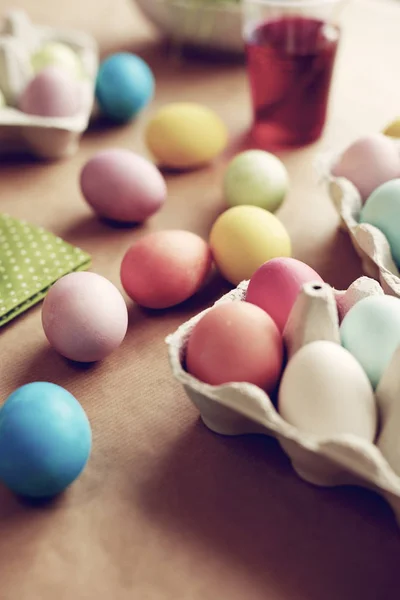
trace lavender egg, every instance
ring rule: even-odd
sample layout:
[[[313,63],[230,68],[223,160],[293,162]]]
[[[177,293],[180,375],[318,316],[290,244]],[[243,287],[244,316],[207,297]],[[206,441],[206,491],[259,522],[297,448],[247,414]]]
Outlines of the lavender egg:
[[[19,99],[18,106],[21,111],[28,114],[45,117],[70,117],[76,115],[80,110],[82,103],[82,96],[81,89],[78,82],[67,72],[55,66],[49,66],[39,73],[30,81]]]
[[[127,331],[128,317],[126,304],[119,290],[107,279],[97,274],[89,272],[75,272],[62,277],[49,291],[44,301],[42,309],[42,321],[44,332],[51,346],[66,358],[80,362],[93,362],[103,359],[121,345]]]
[[[119,222],[136,223],[144,221],[160,209],[166,200],[167,190],[165,181],[159,170],[149,161],[131,151],[124,149],[109,149],[100,152],[93,156],[83,167],[80,178],[81,189],[83,196],[96,213],[103,217]]]

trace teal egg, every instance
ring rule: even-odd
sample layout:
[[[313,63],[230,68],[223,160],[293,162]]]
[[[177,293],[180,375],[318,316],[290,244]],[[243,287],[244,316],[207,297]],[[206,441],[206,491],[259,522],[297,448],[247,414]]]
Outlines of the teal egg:
[[[96,98],[103,113],[109,118],[120,123],[126,123],[135,117],[153,98],[155,86],[154,76],[149,66],[139,56],[126,52],[122,52],[111,55],[102,62],[99,69],[96,82]]]
[[[354,305],[346,315],[342,322],[340,329],[342,346],[348,350],[359,362],[364,369],[373,387],[376,388],[382,376],[389,364],[395,352],[400,345],[400,299],[395,297],[382,295],[365,298]]]
[[[84,468],[89,457],[91,449],[92,437],[90,424],[83,408],[73,395],[60,386],[47,382],[33,382],[20,387],[9,396],[0,411],[0,479],[7,487],[18,495],[34,498],[48,498],[60,493],[78,477]]]
[[[393,258],[397,266],[400,267],[400,179],[393,179],[381,185],[370,195],[361,211],[360,222],[370,224],[381,230],[385,235],[390,246]]]

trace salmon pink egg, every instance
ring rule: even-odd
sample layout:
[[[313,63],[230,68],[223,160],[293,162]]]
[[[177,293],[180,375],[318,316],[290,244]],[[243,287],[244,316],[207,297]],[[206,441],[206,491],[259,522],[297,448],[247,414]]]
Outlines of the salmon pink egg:
[[[174,230],[167,230],[151,233],[144,236],[129,248],[124,257],[121,266],[121,282],[127,294],[140,305],[147,308],[160,309],[171,307],[188,299],[200,289],[211,269],[211,252],[207,243],[197,235],[188,231]]]
[[[270,393],[274,390],[281,372],[283,357],[283,345],[282,338],[273,320],[261,309],[246,302],[227,302],[216,306],[207,312],[195,326],[189,338],[186,357],[186,364],[188,372],[199,380],[212,385],[219,385],[231,382],[247,382],[256,385]]]
[[[285,257],[272,259],[263,264],[254,274],[250,280],[247,291],[246,297],[246,301],[256,305],[261,308],[270,315],[277,325],[280,331],[283,331],[291,311],[299,293],[305,283],[323,281],[319,274],[306,264],[296,259]]]

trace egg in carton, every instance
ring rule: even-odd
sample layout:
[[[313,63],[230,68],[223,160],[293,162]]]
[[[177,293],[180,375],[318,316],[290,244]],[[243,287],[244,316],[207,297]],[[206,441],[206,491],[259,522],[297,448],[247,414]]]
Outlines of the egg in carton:
[[[400,406],[398,399],[400,392],[400,348],[394,355],[380,382],[375,394],[376,405],[379,416],[378,434],[374,444],[356,435],[348,434],[329,436],[318,436],[305,433],[285,421],[278,412],[269,396],[259,387],[246,383],[233,383],[217,386],[205,384],[188,373],[184,368],[187,342],[195,325],[209,309],[208,308],[182,325],[167,338],[170,365],[173,375],[182,385],[189,398],[199,411],[204,424],[215,433],[231,436],[254,433],[270,435],[276,438],[291,461],[294,469],[303,480],[318,486],[360,485],[380,493],[390,503],[400,526]],[[313,342],[323,340],[340,344],[339,324],[354,304],[367,297],[385,293],[377,281],[367,277],[360,277],[345,291],[338,291],[325,284],[305,284],[293,308],[284,331],[284,336],[289,366],[291,360],[300,349]],[[248,282],[245,281],[215,303],[241,301],[245,299]],[[305,370],[304,378],[309,379],[309,374]]]
[[[0,151],[3,155],[21,152],[28,152],[42,158],[54,159],[72,155],[78,148],[81,135],[87,128],[93,107],[95,83],[98,66],[98,52],[95,40],[84,32],[66,29],[60,29],[32,24],[24,11],[12,10],[6,16],[0,36],[0,87],[6,104],[0,108]],[[76,53],[82,68],[82,77],[80,82],[81,98],[81,106],[78,114],[68,117],[43,117],[24,113],[16,108],[19,97],[34,75],[31,59],[33,54],[49,42],[57,42],[69,47]]]
[[[327,185],[329,196],[340,219],[340,227],[349,234],[354,248],[361,260],[363,270],[365,274],[379,281],[385,293],[400,297],[400,273],[393,259],[388,239],[380,229],[368,223],[360,223],[360,218],[363,202],[360,192],[353,183],[344,177],[333,176],[332,171],[334,166],[340,157],[340,153],[333,153],[329,152],[317,158],[316,167],[322,182]],[[397,147],[400,155],[400,141],[394,141]]]

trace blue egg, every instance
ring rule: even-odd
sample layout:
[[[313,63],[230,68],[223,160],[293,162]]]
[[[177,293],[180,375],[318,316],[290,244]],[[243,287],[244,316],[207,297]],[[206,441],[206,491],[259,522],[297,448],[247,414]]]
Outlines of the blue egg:
[[[89,458],[91,447],[91,428],[85,412],[73,395],[63,388],[52,383],[42,382],[35,382],[20,387],[8,397],[0,412],[0,480],[9,488],[18,495],[35,498],[51,497],[61,492],[79,476]]]
[[[400,267],[400,179],[393,179],[381,185],[370,195],[361,211],[360,220],[361,223],[368,223],[380,229],[385,235],[390,246],[393,258],[397,266]]]
[[[373,387],[376,388],[382,376],[389,364],[395,352],[400,345],[400,300],[394,296],[372,296],[361,300],[352,307],[343,319],[340,330],[342,344],[359,362],[364,369]]]
[[[126,122],[130,120],[151,101],[154,93],[155,83],[154,77],[148,65],[139,57],[130,53],[117,53],[107,58],[101,65],[98,72],[96,84],[96,97],[101,109],[106,116],[118,122]]]

